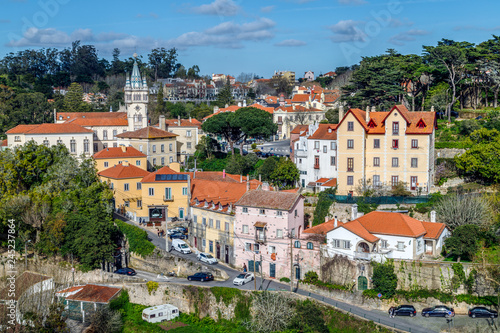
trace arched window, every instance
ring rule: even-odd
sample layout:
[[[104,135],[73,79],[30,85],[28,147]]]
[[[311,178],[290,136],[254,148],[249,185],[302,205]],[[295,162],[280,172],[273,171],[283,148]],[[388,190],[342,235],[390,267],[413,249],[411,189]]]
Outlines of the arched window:
[[[300,241],[295,241],[294,246],[296,248],[301,248],[301,246]]]
[[[312,251],[313,247],[313,243],[312,242],[308,242],[307,245],[307,249],[311,249]]]

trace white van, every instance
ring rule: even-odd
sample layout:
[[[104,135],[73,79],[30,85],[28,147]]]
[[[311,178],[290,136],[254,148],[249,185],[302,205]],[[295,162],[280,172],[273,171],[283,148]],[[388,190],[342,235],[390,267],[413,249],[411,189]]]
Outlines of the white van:
[[[172,247],[171,245],[172,250],[175,250],[182,253],[187,254],[191,253],[191,250],[187,244],[183,240],[177,239],[173,239],[172,242]]]
[[[150,323],[162,322],[163,321],[170,320],[179,316],[179,309],[172,305],[168,304],[164,304],[158,306],[150,307],[143,310],[142,315],[142,319]]]

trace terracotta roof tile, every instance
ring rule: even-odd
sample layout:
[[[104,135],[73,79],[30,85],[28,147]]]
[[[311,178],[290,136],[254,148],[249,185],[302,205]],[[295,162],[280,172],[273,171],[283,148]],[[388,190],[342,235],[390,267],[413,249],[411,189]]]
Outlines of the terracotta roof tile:
[[[231,182],[197,179],[193,179],[191,189],[191,193],[192,203],[194,203],[196,199],[200,202],[203,201],[211,202],[224,205],[230,204],[234,204],[245,194],[247,186],[245,182],[241,183],[237,182]],[[254,189],[260,184],[251,183],[249,188]]]
[[[117,135],[117,137],[122,138],[134,138],[145,139],[162,138],[166,138],[175,137],[179,135],[166,131],[162,130],[156,127],[150,126],[147,127],[143,128],[135,131],[127,132],[120,134]]]
[[[60,112],[55,115],[58,121],[61,116],[66,123],[70,122],[77,125],[86,126],[128,126],[127,113],[125,112]]]
[[[303,233],[314,234],[319,234],[326,235],[326,233],[334,229],[335,228],[334,224],[334,220],[333,219],[331,220],[312,227],[304,230]],[[338,224],[342,224],[342,222],[338,222]]]
[[[111,147],[103,149],[93,155],[94,160],[95,159],[105,159],[114,158],[135,157],[144,157],[148,156],[133,147],[127,147],[121,146],[123,147]]]
[[[424,238],[429,239],[438,239],[441,235],[445,228],[447,228],[445,224],[444,223],[426,222],[421,222],[427,233],[424,237]]]
[[[292,188],[294,189],[282,190],[281,191],[281,192],[290,193],[299,193],[297,192],[301,189],[299,188]]]
[[[303,106],[299,105],[296,105],[295,108],[292,106],[281,106],[279,107],[274,111],[279,110],[287,112],[321,112],[324,110],[313,108],[307,108]]]
[[[337,140],[337,135],[336,130],[338,125],[336,124],[319,124],[317,129],[312,135],[308,137],[308,139],[325,140]]]
[[[126,165],[121,163],[119,164],[104,170],[98,173],[99,176],[116,179],[140,178],[142,178],[150,174],[147,170],[142,169],[130,164]]]
[[[71,124],[61,124],[43,123],[45,124],[33,125],[19,125],[12,129],[6,132],[6,134],[45,134],[82,133],[93,133],[93,131],[85,128],[79,125]]]
[[[337,185],[337,178],[333,178],[328,181],[322,184],[321,185],[321,186],[328,187],[336,187]]]
[[[294,134],[299,134],[303,133],[303,132],[308,130],[308,125],[298,125],[289,133]]]
[[[245,193],[242,197],[235,205],[241,206],[258,207],[260,208],[277,209],[289,211],[294,206],[301,196],[300,194],[296,193],[277,192],[273,191],[259,190],[254,190]]]
[[[422,224],[422,222],[401,213],[383,212],[375,211],[362,216],[357,219],[369,232],[373,233],[405,236],[412,237],[418,237],[426,233],[425,229]]]
[[[8,141],[9,140],[5,139],[3,140],[2,141],[1,146],[5,147],[6,146],[9,144],[7,143]]]
[[[292,98],[291,102],[294,103],[301,103],[308,102],[309,100],[310,95],[308,94],[295,94]]]
[[[141,180],[142,183],[160,183],[181,182],[187,182],[187,180],[156,180],[156,175],[178,174],[184,174],[189,176],[189,173],[184,173],[178,172],[174,170],[167,166],[165,166],[154,172],[150,173]]]
[[[39,126],[37,125],[17,125],[17,126],[7,131],[6,134],[22,134],[27,133],[31,130]]]
[[[379,238],[370,233],[359,221],[360,220],[355,220],[343,224],[338,227],[343,227],[348,230],[357,235],[370,242],[375,242],[379,240]]]
[[[239,109],[243,107],[243,106],[232,105],[225,108],[223,108],[219,109],[219,111],[209,115],[202,119],[205,120],[217,114],[223,112],[234,112]],[[272,114],[274,112],[274,108],[272,107],[265,107],[259,104],[255,103],[246,107],[254,107],[268,112]]]
[[[113,287],[102,286],[98,285],[89,284],[81,287],[81,289],[75,293],[68,296],[65,298],[68,300],[80,301],[98,303],[107,303],[117,294],[121,291],[121,288]],[[70,292],[68,288],[57,293],[65,293]]]

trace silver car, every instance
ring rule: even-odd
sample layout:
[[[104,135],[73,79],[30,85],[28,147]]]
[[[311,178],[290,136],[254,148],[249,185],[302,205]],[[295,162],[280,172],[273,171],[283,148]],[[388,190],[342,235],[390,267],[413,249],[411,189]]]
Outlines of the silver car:
[[[200,253],[197,255],[197,259],[202,262],[204,262],[208,264],[215,264],[217,263],[217,259],[212,256],[211,254],[204,253]]]
[[[233,284],[236,285],[241,286],[245,284],[254,280],[254,274],[252,273],[241,273],[233,280]]]

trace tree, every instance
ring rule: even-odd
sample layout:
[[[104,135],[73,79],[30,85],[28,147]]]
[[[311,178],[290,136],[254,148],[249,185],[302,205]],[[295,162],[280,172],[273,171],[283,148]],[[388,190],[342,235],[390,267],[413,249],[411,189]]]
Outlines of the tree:
[[[285,157],[281,157],[277,165],[270,178],[273,185],[277,186],[281,189],[289,189],[295,187],[296,183],[299,179],[299,172],[295,164],[289,159]]]
[[[328,333],[330,332],[327,326],[323,317],[323,313],[320,307],[317,303],[307,299],[304,301],[297,301],[295,308],[296,308],[296,312],[294,317],[292,318],[288,327],[293,330],[300,332]]]
[[[489,225],[492,219],[492,210],[489,201],[484,196],[474,195],[457,195],[456,194],[442,197],[435,206],[435,208],[439,221],[444,223],[452,230],[460,226],[472,224],[478,226]]]
[[[80,112],[84,111],[83,93],[83,89],[81,85],[77,82],[73,82],[70,86],[64,98],[64,107],[67,112]]]
[[[234,113],[228,112],[224,112],[215,115],[209,118],[202,124],[202,128],[204,132],[213,134],[221,136],[229,143],[232,154],[234,155],[234,144],[241,136],[241,128],[236,128],[231,125],[232,118],[234,117]]]
[[[278,164],[279,160],[277,157],[272,156],[267,158],[266,158],[263,163],[256,172],[260,175],[261,175],[261,179],[264,181],[271,181],[271,176],[275,169]]]
[[[165,104],[163,90],[163,86],[161,83],[158,90],[156,105],[155,112],[160,115],[165,113]]]
[[[196,146],[196,153],[195,153],[197,157],[209,159],[213,158],[213,156],[214,152],[220,149],[220,146],[216,140],[207,135],[205,135],[200,139],[198,144]]]
[[[445,240],[445,244],[447,252],[457,257],[457,261],[460,261],[461,259],[468,260],[472,260],[479,248],[480,243],[479,242],[480,231],[478,225],[469,224],[465,224],[456,227],[453,232],[451,236]]]
[[[234,102],[232,95],[232,91],[229,79],[228,77],[223,88],[219,90],[215,104],[220,107],[223,108],[227,105],[232,105]]]
[[[181,65],[177,63],[177,48],[166,49],[162,47],[163,48],[157,48],[152,50],[150,54],[148,54],[149,64],[153,71],[155,82],[159,78],[167,78],[172,76],[176,69]]]
[[[190,79],[197,79],[199,78],[199,74],[200,70],[198,66],[197,65],[193,65],[192,67],[188,69],[187,74],[187,78]]]
[[[250,137],[260,137],[267,138],[273,135],[277,132],[277,124],[274,124],[272,116],[269,112],[253,107],[245,107],[237,110],[231,120],[231,125],[236,128],[240,128],[242,133],[239,140],[241,140],[240,149],[240,154],[243,155],[243,145],[246,139]]]
[[[114,48],[112,54],[113,59],[111,63],[110,73],[114,75],[120,74],[124,74],[125,72],[125,63],[119,59],[120,54],[120,50],[118,48]]]
[[[455,156],[454,159],[457,170],[464,176],[470,179],[483,181],[489,183],[500,183],[500,160],[498,157],[500,153],[500,140],[496,140],[491,142],[475,144],[463,154]]]
[[[325,112],[325,116],[329,124],[338,124],[339,122],[339,110],[337,109],[328,109],[326,113]]]
[[[318,201],[314,213],[313,226],[318,225],[325,222],[325,218],[329,215],[330,208],[334,202],[334,197],[336,193],[336,188],[329,188],[319,193],[318,197]]]
[[[390,297],[394,295],[396,291],[397,287],[397,281],[398,281],[396,273],[394,271],[394,263],[390,260],[388,260],[384,263],[372,262],[373,268],[373,273],[372,278],[374,290],[382,294],[383,297]]]
[[[251,321],[246,325],[248,330],[252,332],[262,332],[266,333],[283,331],[289,324],[292,317],[293,317],[294,313],[292,305],[293,303],[287,295],[282,293],[273,293],[266,291],[255,294],[255,296],[252,303],[254,312]]]

